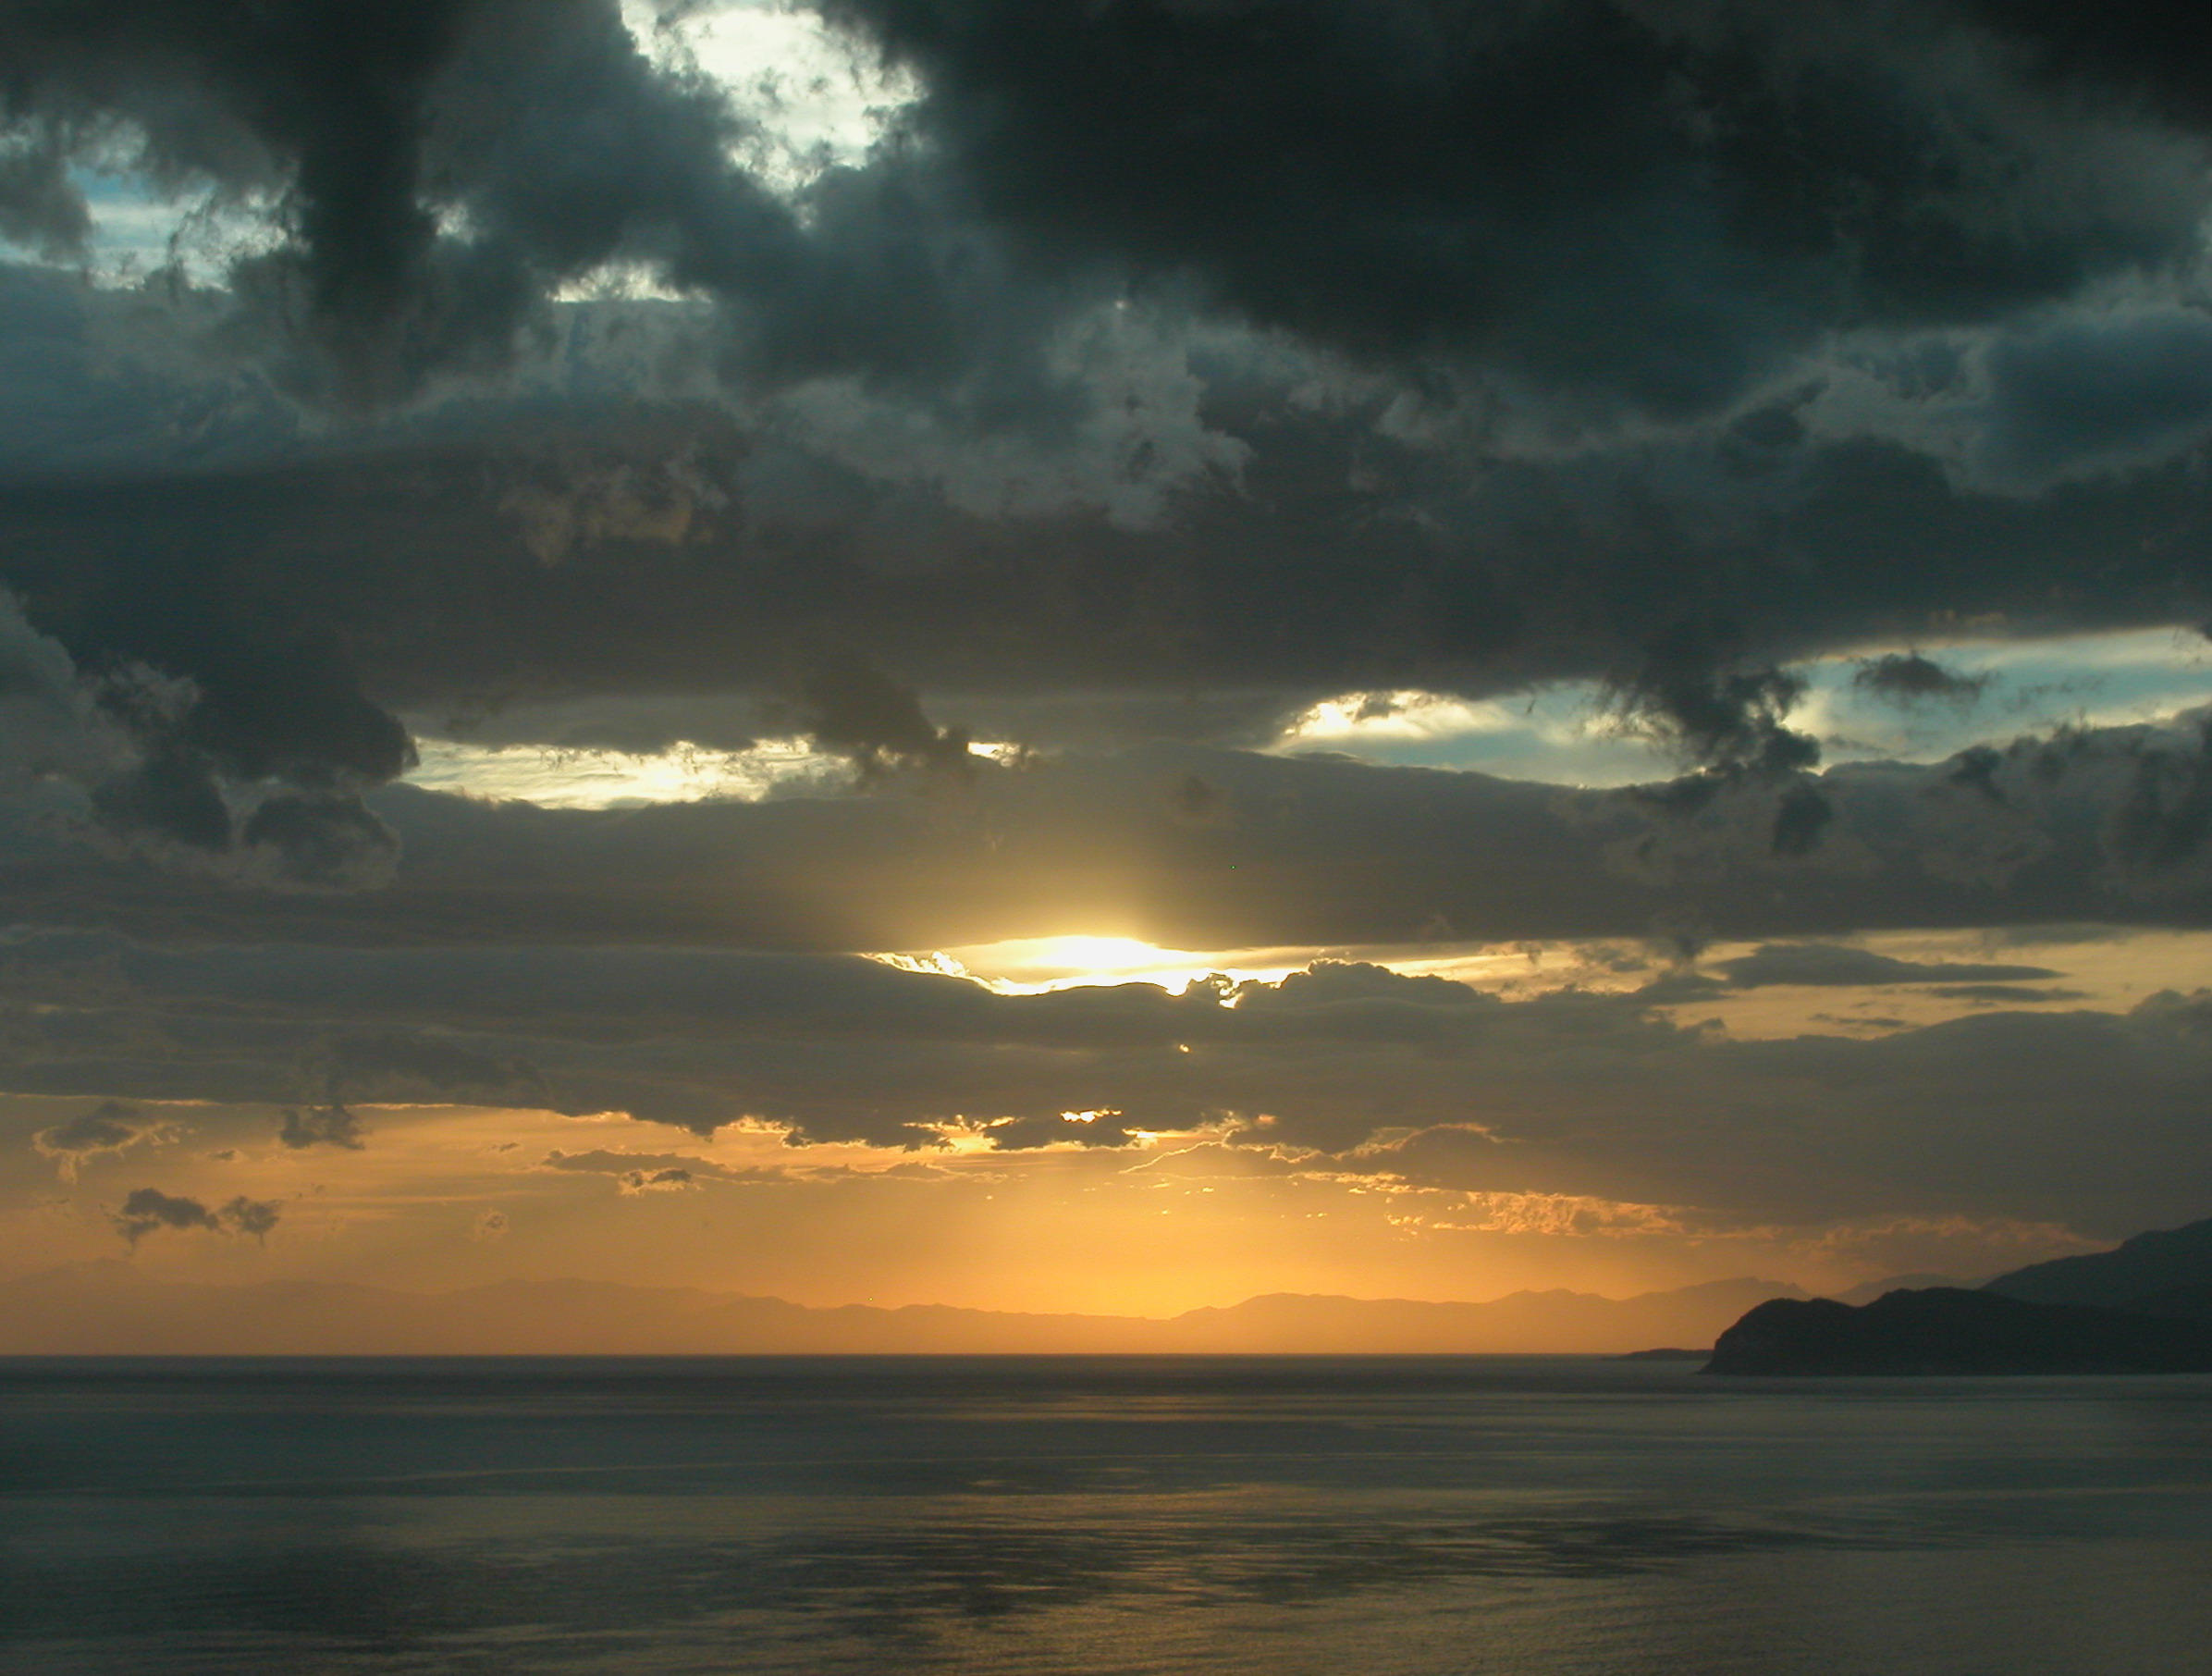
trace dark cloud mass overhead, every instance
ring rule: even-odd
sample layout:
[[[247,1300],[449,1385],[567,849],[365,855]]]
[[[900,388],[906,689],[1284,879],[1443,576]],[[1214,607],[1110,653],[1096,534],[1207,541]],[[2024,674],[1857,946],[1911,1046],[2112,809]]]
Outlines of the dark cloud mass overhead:
[[[972,1157],[1038,1173],[1186,1140],[1284,1177],[1693,1210],[1706,1230],[1892,1216],[2095,1227],[2201,1213],[2205,998],[2147,940],[2212,931],[2212,32],[2200,0],[826,0],[759,9],[745,0],[26,0],[0,8],[0,1066],[38,1183],[141,1262],[291,1261],[294,1194],[398,1166],[415,1112],[463,1107],[665,1126],[515,1152],[534,1191],[596,1189],[599,1212],[709,1214],[774,1177],[696,1151],[745,1124],[806,1148]],[[1126,982],[1071,954],[1066,988],[1038,990],[948,953],[1127,938],[1176,955]],[[461,1164],[362,1191],[456,1203]],[[511,1205],[467,1222],[481,1254],[533,1236]],[[179,1101],[251,1109],[219,1152]]]

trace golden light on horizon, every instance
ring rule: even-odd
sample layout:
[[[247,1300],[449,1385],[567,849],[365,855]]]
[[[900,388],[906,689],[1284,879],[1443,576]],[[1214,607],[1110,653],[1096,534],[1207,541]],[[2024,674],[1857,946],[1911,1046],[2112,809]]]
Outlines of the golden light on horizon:
[[[1148,982],[1174,991],[1219,972],[1238,982],[1253,980],[1272,982],[1310,964],[1326,952],[1301,948],[1265,948],[1199,951],[1165,948],[1136,938],[1114,935],[1067,935],[1015,940],[916,954],[881,954],[871,956],[904,969],[966,978],[1002,993],[1026,994],[1077,988]]]

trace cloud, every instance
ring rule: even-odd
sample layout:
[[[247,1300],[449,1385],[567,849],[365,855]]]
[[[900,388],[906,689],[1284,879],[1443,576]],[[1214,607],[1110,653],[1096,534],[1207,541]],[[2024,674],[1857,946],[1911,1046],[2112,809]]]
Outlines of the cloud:
[[[650,1192],[686,1190],[711,1182],[757,1182],[787,1179],[781,1171],[731,1167],[694,1155],[596,1148],[589,1152],[573,1153],[554,1150],[540,1162],[539,1168],[562,1172],[604,1176],[614,1179],[620,1193],[626,1197]]]
[[[292,712],[284,721],[239,713],[222,689],[171,676],[112,646],[104,652],[104,672],[82,672],[60,641],[31,627],[16,598],[0,590],[0,792],[54,783],[78,788],[84,795],[85,833],[102,847],[153,857],[178,870],[289,890],[359,889],[385,882],[397,861],[397,839],[360,801],[358,790],[390,778],[412,759],[402,733],[383,757],[360,761],[357,773],[335,770],[301,740],[278,749],[272,729],[312,734],[319,722],[285,675],[264,681],[256,696]],[[355,696],[354,724],[365,716],[398,729]],[[286,782],[317,787],[312,795],[281,789]],[[386,737],[366,746],[372,753],[393,744]]]
[[[2037,989],[2016,984],[1996,983],[1939,984],[1929,992],[1941,999],[1967,1001],[1992,1005],[2029,1004],[2086,1000],[2090,997],[2083,992],[2054,987]]]
[[[1905,983],[2016,983],[2063,976],[2055,970],[2035,966],[1910,961],[1862,949],[1825,944],[1764,945],[1750,955],[1714,964],[1731,988],[1745,989],[1776,985],[1874,986]]]
[[[1023,772],[980,771],[957,800],[817,795],[606,810],[540,809],[394,788],[376,801],[411,856],[405,875],[374,897],[328,893],[213,896],[193,880],[123,873],[61,844],[30,810],[0,808],[0,917],[35,925],[63,898],[101,922],[141,938],[421,945],[421,981],[435,980],[458,1017],[498,1012],[498,993],[533,994],[548,980],[532,968],[532,945],[731,945],[805,951],[958,948],[1062,929],[1124,928],[1167,948],[1217,948],[1645,937],[1662,925],[1694,924],[1706,940],[1830,940],[1873,930],[2075,923],[2195,926],[2212,911],[2212,881],[2194,784],[2205,775],[2202,729],[2189,721],[2037,736],[1935,764],[1852,763],[1790,783],[1728,777],[1678,805],[1669,790],[1584,790],[1442,771],[1175,747],[1058,758]],[[364,1019],[403,1012],[394,980],[369,976],[333,1037],[378,1034]],[[1796,789],[1830,811],[1812,848],[1776,851],[1773,836]],[[1194,825],[1169,795],[1193,774],[1217,789],[1233,820]],[[472,1071],[478,1090],[528,1104],[529,1055]],[[32,984],[67,943],[0,947]],[[247,967],[227,955],[206,960],[203,981],[245,983]],[[390,949],[361,955],[363,975],[401,972],[408,958]],[[312,1066],[307,1079],[269,1098],[327,1100]],[[418,1076],[367,1085],[430,1093],[441,1087]],[[282,997],[274,967],[241,1000]],[[126,964],[151,972],[164,956],[132,955]]]
[[[2079,22],[2038,3],[1761,6],[1551,0],[1447,13],[1406,0],[1212,6],[1125,0],[1039,20],[1008,0],[837,0],[822,15],[917,85],[884,142],[794,191],[749,171],[750,97],[633,40],[612,0],[417,0],[378,21],[289,4],[238,19],[203,0],[127,7],[18,6],[5,23],[22,225],[73,238],[65,157],[266,216],[219,283],[95,290],[18,269],[0,290],[8,354],[25,357],[0,412],[0,462],[45,492],[0,511],[8,571],[80,668],[133,660],[196,696],[100,799],[106,824],[175,861],[309,890],[375,885],[398,859],[360,795],[405,770],[410,742],[391,706],[459,711],[503,701],[789,697],[795,660],[854,655],[805,700],[852,756],[969,768],[943,703],[1111,694],[1124,727],[1156,733],[1186,693],[1245,733],[1332,693],[1413,687],[1484,696],[1563,676],[1596,679],[1690,764],[1785,776],[1813,765],[1787,660],[1950,618],[2048,630],[2197,611],[2181,562],[2204,517],[2201,279],[2205,137],[2193,79],[2160,57],[2194,23]],[[1810,793],[1768,834],[1786,857],[1827,841]],[[617,268],[664,295],[557,302]]]
[[[1056,1146],[1075,1146],[1087,1148],[1112,1148],[1129,1146],[1136,1138],[1121,1111],[1108,1109],[994,1118],[984,1124],[981,1130],[996,1152],[1014,1152]]]
[[[1968,676],[1957,673],[1917,652],[1885,654],[1863,661],[1853,675],[1853,686],[1904,707],[1935,700],[1968,706],[1981,696],[1990,684],[1988,675]]]
[[[338,1036],[316,1051],[308,1068],[331,1112],[341,1112],[344,1100],[401,1100],[424,1094],[510,1103],[527,1103],[543,1094],[542,1078],[526,1061],[496,1058],[436,1035],[387,1031]]]
[[[977,764],[965,730],[936,728],[924,715],[916,694],[863,665],[836,663],[820,666],[804,679],[801,688],[805,721],[818,748],[848,755],[866,777],[878,777],[903,764],[957,778],[972,777]]]
[[[688,1181],[694,1175],[719,1175],[720,1167],[705,1159],[682,1154],[643,1153],[626,1151],[599,1149],[573,1154],[557,1150],[548,1153],[538,1167],[564,1172],[608,1175],[619,1177],[640,1172],[667,1172]]]
[[[193,1198],[168,1195],[150,1187],[132,1190],[118,1213],[111,1214],[110,1221],[133,1249],[148,1235],[163,1229],[184,1231],[197,1230],[249,1236],[263,1243],[280,1219],[280,1205],[275,1201],[255,1201],[239,1195],[213,1211]]]
[[[868,169],[833,171],[792,203],[735,160],[754,124],[725,90],[686,68],[652,63],[609,0],[419,0],[369,18],[290,4],[244,20],[203,0],[168,0],[88,16],[56,5],[15,8],[0,31],[0,49],[19,70],[7,117],[60,134],[163,186],[270,203],[270,239],[236,252],[227,265],[227,340],[256,345],[268,376],[298,398],[354,412],[406,401],[437,379],[502,371],[560,286],[622,265],[722,304],[707,363],[771,385],[849,369],[879,383],[953,383],[967,376],[1017,401],[1045,380],[1037,348],[1057,314],[1047,292],[1017,283],[991,240],[964,215],[957,189],[890,154]],[[66,239],[74,194],[26,177],[11,195],[17,214]]]
[[[1454,8],[1408,0],[825,0],[820,19],[914,96],[834,164],[774,173],[759,103],[607,0],[417,0],[380,6],[32,0],[0,13],[0,228],[25,256],[0,265],[0,1086],[35,1095],[276,1106],[285,1148],[360,1151],[371,1102],[614,1112],[699,1135],[748,1116],[810,1141],[1137,1157],[1150,1135],[1210,1136],[1191,1169],[1258,1159],[1464,1201],[1463,1226],[1604,1229],[1616,1206],[1702,1229],[1793,1218],[2149,1218],[2199,1175],[2200,1002],[2060,1014],[2045,967],[1896,959],[1847,944],[1870,930],[2212,924],[2212,737],[2201,714],[1980,742],[1944,763],[1823,762],[1810,660],[1848,657],[1899,733],[2009,712],[1933,647],[2212,621],[2205,239],[2212,191],[2201,5],[2083,8],[2045,0],[1534,0]],[[1495,998],[1343,960],[1263,984],[1117,985],[1025,996],[856,958],[1066,932],[1198,949],[1670,939],[1686,963],[1636,994]],[[1661,748],[1674,778],[1612,791],[1290,755],[1295,720],[1349,696],[1424,695],[1469,713],[1571,684],[1602,696],[1591,727]],[[728,749],[804,734],[826,758],[757,799],[560,810],[412,789],[416,730],[518,748]],[[1916,985],[1977,1012],[1866,1039],[1736,1042],[1663,1009],[1775,984]],[[134,278],[106,266],[93,178],[184,218],[169,266]],[[141,1189],[117,1227],[265,1234],[276,1209]],[[636,1194],[731,1178],[682,1152],[550,1159]],[[156,1140],[137,1117],[102,1106],[33,1140],[61,1169]],[[1687,957],[1721,938],[1762,945],[1698,977]]]
[[[280,1219],[280,1205],[274,1201],[253,1201],[240,1195],[227,1202],[216,1214],[221,1225],[240,1235],[252,1237],[263,1243]]]
[[[103,1155],[119,1156],[136,1145],[159,1145],[182,1136],[180,1126],[163,1120],[142,1121],[138,1108],[117,1101],[104,1101],[91,1109],[31,1135],[31,1146],[40,1155],[54,1159],[63,1180],[73,1181],[87,1162]]]
[[[2001,339],[1988,352],[1989,396],[1998,418],[1986,442],[1993,466],[2033,483],[2046,481],[2056,473],[2113,468],[2157,457],[2172,440],[2212,432],[2212,317],[2200,309],[2141,310],[2108,318],[2064,320],[2033,334]]]
[[[2182,1215],[2207,1163],[2201,1104],[2212,1092],[2207,998],[2164,992],[2127,1011],[2052,1011],[2041,988],[1941,1024],[1898,1027],[1872,1041],[1836,1033],[1742,1041],[1659,1009],[1651,992],[1597,993],[1567,987],[1505,1001],[1452,981],[1326,961],[1272,983],[1126,984],[1019,995],[850,958],[545,949],[531,953],[532,989],[485,983],[498,966],[433,950],[381,964],[392,1000],[434,1017],[458,993],[495,993],[501,1009],[442,1027],[494,1057],[526,1053],[560,1110],[613,1113],[699,1133],[745,1118],[786,1132],[792,1145],[861,1142],[931,1154],[952,1135],[1010,1154],[1064,1147],[1151,1157],[1145,1135],[1187,1138],[1307,1173],[1387,1176],[1426,1192],[1552,1195],[1695,1211],[1699,1226],[1806,1226],[1845,1219],[1959,1214],[2123,1228]],[[73,1075],[154,1087],[175,1097],[248,1099],[294,1075],[296,1039],[320,1030],[337,995],[369,996],[374,967],[353,952],[292,950],[109,957],[160,986],[91,1012],[76,1029],[82,1042],[164,1037],[163,1058],[91,1051]],[[547,1156],[545,1168],[606,1177],[628,1193],[767,1177],[649,1142]],[[0,1068],[0,1083],[52,1086],[51,1050]],[[284,1003],[258,1003],[251,1032],[237,1029],[242,997],[281,967]],[[1904,963],[1911,981],[1942,980],[1944,963]],[[1896,982],[1886,967],[1854,975]]]
[[[288,1149],[302,1151],[324,1145],[358,1152],[366,1146],[356,1116],[342,1106],[284,1109],[277,1131],[280,1142]]]
[[[173,750],[109,795],[112,818],[182,862],[218,861],[325,890],[376,881],[398,859],[350,801],[407,767],[410,719],[494,716],[504,742],[573,746],[579,727],[627,749],[759,736],[775,704],[795,733],[799,707],[872,750],[966,767],[951,735],[1094,747],[1162,737],[1256,745],[1321,697],[1413,689],[1488,698],[1559,678],[1606,684],[1626,718],[1686,760],[1786,774],[1815,762],[1788,660],[1970,620],[2020,634],[2193,620],[2211,609],[2184,558],[2206,514],[2202,444],[2179,432],[2108,472],[1986,487],[1965,467],[2007,410],[1984,392],[1904,402],[1917,419],[1889,423],[1844,404],[1761,451],[1772,471],[1745,479],[1733,416],[1539,450],[1498,436],[1407,431],[1412,375],[1346,379],[1247,332],[1176,351],[1202,391],[1207,425],[1245,450],[1235,478],[1193,478],[1155,520],[1118,525],[1082,496],[983,511],[928,483],[858,470],[826,434],[803,439],[768,411],[631,397],[624,369],[364,432],[341,453],[310,437],[213,462],[159,446],[126,463],[112,453],[141,408],[207,404],[198,385],[156,398],[55,327],[65,365],[27,371],[62,409],[0,425],[0,474],[31,472],[40,492],[0,494],[0,570],[31,602],[32,621],[88,670],[130,660],[197,693]],[[626,522],[581,524],[555,564],[513,500],[606,477],[690,487],[682,538]],[[26,288],[11,324],[18,333],[73,305],[76,337],[99,339],[111,299],[71,304]],[[217,795],[243,820],[270,771],[286,777],[256,831],[227,838]],[[1910,566],[1870,564],[1869,553],[1912,553]],[[72,413],[92,458],[68,452]],[[2096,589],[2071,585],[2094,562]]]
[[[1129,0],[1043,19],[1005,1],[837,0],[822,11],[918,78],[900,139],[785,197],[736,160],[754,124],[742,96],[640,49],[610,0],[419,0],[367,20],[313,6],[282,6],[245,20],[203,0],[121,7],[17,6],[0,37],[18,76],[6,116],[19,140],[0,201],[20,231],[56,249],[81,242],[90,223],[65,163],[94,154],[159,183],[273,206],[270,240],[237,253],[227,274],[240,323],[273,339],[275,374],[298,390],[352,407],[407,397],[431,376],[502,365],[559,287],[621,264],[721,305],[720,351],[730,374],[775,385],[836,374],[1046,423],[1071,401],[1044,352],[1080,297],[1186,289],[1220,310],[1369,357],[1472,354],[1513,376],[1670,411],[1722,402],[1837,317],[1922,323],[2045,299],[2099,275],[2170,261],[2194,237],[2180,118],[2201,117],[2187,80],[2124,26],[2085,27],[2023,6],[1684,7],[1561,0],[1451,14],[1408,3],[1197,6]]]
[[[1232,5],[1114,4],[1038,18],[1014,0],[840,0],[830,11],[870,30],[925,90],[909,120],[993,216],[1060,263],[1114,262],[1186,283],[1264,324],[1370,355],[1463,353],[1532,382],[1673,411],[1721,403],[1780,361],[1826,314],[1911,324],[1975,315],[2067,291],[2095,274],[2179,259],[2194,237],[2180,174],[2162,191],[2138,151],[2063,95],[2039,98],[1950,6],[1671,6],[1572,0],[1448,12],[1413,4]],[[2109,50],[2070,58],[2068,74],[2106,89],[2109,120],[2135,90],[2172,81],[2114,31],[2095,32]],[[2008,37],[2047,47],[2049,18],[1988,6],[1981,16]],[[2109,182],[2109,197],[2077,197],[2089,181]]]
[[[622,1173],[616,1177],[619,1189],[626,1197],[650,1192],[687,1190],[696,1185],[694,1176],[687,1168],[676,1167],[655,1170],[633,1170]]]
[[[2187,0],[2141,0],[2137,4],[2088,10],[2066,4],[2066,0],[1968,0],[1967,9],[2032,53],[2038,71],[2055,80],[2151,97],[2180,120],[2205,124],[2212,78],[2201,55],[2190,50],[2196,38],[2196,21]]]

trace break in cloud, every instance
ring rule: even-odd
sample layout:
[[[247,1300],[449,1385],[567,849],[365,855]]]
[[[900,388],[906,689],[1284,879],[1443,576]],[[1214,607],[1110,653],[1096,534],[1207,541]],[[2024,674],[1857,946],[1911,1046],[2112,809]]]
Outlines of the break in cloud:
[[[31,0],[0,21],[0,1082],[19,1095],[266,1104],[262,1140],[305,1164],[377,1155],[382,1110],[438,1103],[633,1117],[704,1136],[742,1118],[782,1126],[794,1146],[980,1147],[1012,1162],[1187,1130],[1296,1168],[1744,1217],[2006,1216],[2112,1230],[2187,1211],[2200,1006],[2186,983],[2077,979],[2071,961],[1892,953],[1880,937],[1974,931],[1991,942],[2201,930],[2212,906],[2206,685],[2102,708],[2062,670],[2086,637],[2212,624],[2212,107],[2201,5],[1975,0],[1526,0],[1473,7],[1409,0],[821,0],[785,18],[859,92],[844,105],[716,44],[729,5],[464,0],[338,5]],[[858,959],[1060,936],[1127,936],[1179,951],[1292,950],[1263,976],[1023,995]],[[407,783],[437,751],[541,756],[553,787],[577,751],[768,763],[733,795],[594,808],[485,800]],[[1568,691],[1645,784],[1578,786],[1567,748],[1540,778],[1468,773],[1419,719],[1537,707]],[[1601,991],[1533,973],[1507,1000],[1414,970],[1436,949],[1600,941],[1665,953]],[[110,1103],[38,1129],[54,1171],[158,1163],[168,1130]],[[261,1228],[154,1188],[125,1230]],[[1900,762],[1837,720],[1875,712],[1946,742]],[[609,1171],[629,1197],[712,1183],[711,1169],[667,1160]],[[1993,646],[2061,668],[2034,690],[1987,662]],[[1393,767],[1361,759],[1357,726],[1397,720]],[[166,228],[129,268],[112,257],[124,225]],[[1335,756],[1297,732],[1333,705]]]
[[[19,958],[100,965],[111,977],[104,1001],[0,1067],[0,1084],[24,1094],[125,1084],[142,1098],[271,1104],[286,1098],[336,1013],[375,1018],[385,1041],[527,1068],[535,1101],[580,1117],[612,1110],[706,1139],[732,1125],[769,1126],[798,1148],[847,1143],[928,1152],[953,1144],[1016,1158],[1042,1148],[1128,1148],[1149,1134],[1208,1134],[1298,1168],[1486,1194],[1562,1193],[1597,1202],[1692,1207],[1719,1226],[1950,1214],[2111,1227],[2186,1214],[2208,1159],[2199,1113],[2212,1088],[2212,1026],[2206,995],[2162,991],[2120,1009],[1973,1013],[1861,1039],[1815,1034],[1746,1041],[1659,1008],[1703,993],[1666,972],[1637,989],[1555,988],[1518,999],[1369,964],[1321,961],[1273,982],[1217,978],[1175,990],[1142,983],[998,994],[967,980],[844,956],[641,950],[320,950],[293,946],[165,952],[60,937]],[[1794,944],[1717,964],[1727,985],[1856,986],[1896,1003],[1903,984],[1951,1000],[1968,973],[2053,976],[2038,967],[1906,961],[1853,949]],[[742,1179],[689,1152],[647,1148],[551,1152],[543,1168],[611,1176],[627,1194]],[[288,1109],[282,1144],[375,1148],[376,1138]],[[1999,986],[1998,999],[2043,999],[2037,992]]]

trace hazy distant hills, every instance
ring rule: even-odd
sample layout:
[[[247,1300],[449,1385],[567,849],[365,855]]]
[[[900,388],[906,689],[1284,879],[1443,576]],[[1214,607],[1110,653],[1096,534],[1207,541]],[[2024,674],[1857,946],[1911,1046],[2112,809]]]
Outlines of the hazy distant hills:
[[[440,1294],[416,1294],[361,1286],[292,1281],[230,1287],[154,1282],[120,1259],[62,1267],[0,1285],[0,1354],[233,1354],[1321,1353],[1618,1352],[1664,1344],[1704,1345],[1757,1302],[1805,1295],[1796,1287],[1746,1277],[1617,1300],[1563,1290],[1522,1292],[1479,1304],[1276,1294],[1163,1319],[998,1312],[936,1306],[809,1308],[775,1299],[566,1280],[506,1282]]]
[[[1867,1282],[1833,1295],[1835,1300],[1849,1305],[1859,1305],[1871,1302],[1891,1291],[1902,1288],[1921,1289],[1931,1288],[1969,1288],[1975,1283],[1953,1276],[1934,1273],[1914,1273],[1895,1275],[1874,1281]]]
[[[810,1308],[778,1299],[571,1280],[512,1281],[433,1295],[325,1282],[281,1281],[235,1287],[154,1282],[127,1262],[114,1259],[68,1266],[0,1285],[0,1354],[1445,1353],[1622,1353],[1661,1345],[1706,1346],[1759,1304],[1807,1297],[1798,1287],[1746,1277],[1617,1300],[1565,1290],[1524,1291],[1479,1304],[1279,1294],[1164,1318],[1000,1312],[939,1306]],[[2112,1251],[2036,1264],[1989,1281],[1981,1295],[1959,1291],[1948,1275],[1908,1275],[1855,1288],[1809,1318],[1847,1333],[1827,1312],[1911,1288],[1913,1296],[1999,1296],[2028,1303],[2099,1306],[2212,1322],[2212,1220],[2132,1239]]]
[[[1999,1276],[1983,1289],[2034,1302],[2101,1306],[2177,1316],[2212,1324],[2212,1218],[2168,1230],[2147,1232],[2132,1238],[2112,1251],[2042,1263]]]

